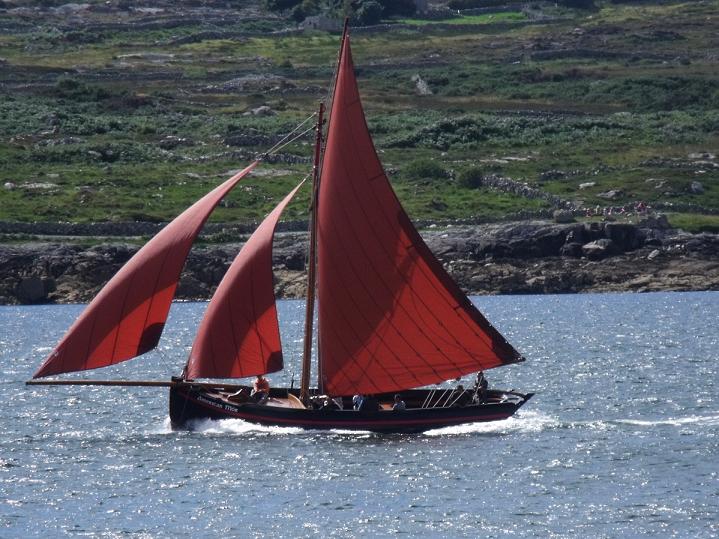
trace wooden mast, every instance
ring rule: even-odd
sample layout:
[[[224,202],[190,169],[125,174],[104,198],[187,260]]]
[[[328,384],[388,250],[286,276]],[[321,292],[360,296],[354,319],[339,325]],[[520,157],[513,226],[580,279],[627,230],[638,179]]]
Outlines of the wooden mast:
[[[313,172],[313,180],[312,197],[310,211],[310,234],[308,278],[305,324],[304,343],[300,389],[300,400],[306,405],[309,397],[309,382],[310,378],[313,335],[314,309],[316,290],[316,262],[317,228],[316,212],[317,208],[322,157],[322,145],[323,141],[322,132],[325,107],[322,101],[319,106]],[[337,63],[337,70],[335,74],[335,87],[339,74],[339,66],[342,52],[349,25],[349,18],[346,17],[344,23]],[[318,389],[322,390],[321,362],[318,360]]]
[[[309,397],[309,389],[312,349],[316,278],[316,240],[317,228],[316,213],[319,181],[322,138],[322,131],[324,111],[324,103],[320,103],[316,131],[316,140],[313,169],[312,196],[310,206],[310,240],[308,258],[308,277],[306,303],[304,342],[300,388],[300,400],[307,405]]]

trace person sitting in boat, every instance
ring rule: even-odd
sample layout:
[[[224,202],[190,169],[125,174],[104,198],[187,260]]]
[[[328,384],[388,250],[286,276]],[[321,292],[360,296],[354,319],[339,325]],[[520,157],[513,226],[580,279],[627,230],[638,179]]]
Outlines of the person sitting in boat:
[[[253,384],[253,389],[251,393],[251,396],[255,402],[259,403],[263,402],[269,398],[270,389],[270,385],[269,381],[265,377],[261,375],[257,375],[255,380]]]
[[[245,403],[249,401],[250,397],[246,388],[240,388],[237,392],[230,394],[227,398],[231,401],[237,403]]]
[[[324,398],[320,409],[325,411],[338,410],[340,409],[335,401],[328,396],[324,396]]]
[[[352,401],[354,410],[359,410],[364,399],[364,396],[361,394],[357,394],[353,396]]]
[[[402,411],[406,410],[406,404],[401,398],[400,394],[395,394],[394,398],[394,402],[392,408],[392,410],[398,411]]]
[[[314,410],[318,410],[322,408],[324,404],[324,396],[320,395],[315,395],[310,397],[309,398],[309,407]]]
[[[463,385],[459,384],[452,394],[449,401],[451,404],[451,406],[459,407],[463,407],[467,405],[471,402],[472,398],[470,394],[466,391]]]
[[[363,398],[359,407],[359,411],[366,412],[376,412],[380,410],[380,404],[377,398],[372,395],[368,395]]]

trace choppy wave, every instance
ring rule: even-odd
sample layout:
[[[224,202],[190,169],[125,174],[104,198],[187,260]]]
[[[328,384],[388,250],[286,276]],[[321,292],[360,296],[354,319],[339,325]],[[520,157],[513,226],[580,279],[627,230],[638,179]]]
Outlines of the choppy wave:
[[[623,419],[619,420],[615,420],[615,423],[622,424],[646,427],[661,426],[679,426],[697,424],[709,426],[719,426],[719,414],[703,416],[695,415],[683,417],[654,420]]]
[[[365,536],[472,536],[479,530],[497,537],[664,537],[671,531],[680,537],[716,537],[716,461],[719,412],[716,404],[719,382],[716,366],[718,293],[707,294],[554,296],[481,298],[489,319],[518,339],[517,345],[533,360],[522,367],[492,370],[492,385],[531,389],[543,395],[508,420],[451,427],[412,435],[265,427],[239,420],[199,421],[193,431],[172,431],[165,392],[147,390],[109,391],[105,388],[29,389],[22,384],[42,360],[38,335],[60,335],[71,322],[59,307],[6,308],[4,343],[0,348],[4,418],[0,449],[0,526],[9,536],[37,537],[62,533],[97,537],[152,536],[194,537],[208,531],[213,535],[283,535]],[[161,380],[182,367],[197,319],[205,305],[184,304],[173,307],[176,324],[167,324],[167,360],[149,356],[108,368],[108,377],[144,376]],[[276,375],[272,381],[279,386],[291,381]]]
[[[588,421],[571,421],[563,422],[557,420],[554,424],[548,423],[545,425],[551,428],[589,429],[598,431],[607,430],[613,430],[624,427],[643,427],[647,428],[665,426],[671,426],[676,427],[690,425],[719,426],[719,414],[702,416],[700,415],[694,415],[682,417],[657,419],[637,419],[633,418],[619,419],[592,420]]]

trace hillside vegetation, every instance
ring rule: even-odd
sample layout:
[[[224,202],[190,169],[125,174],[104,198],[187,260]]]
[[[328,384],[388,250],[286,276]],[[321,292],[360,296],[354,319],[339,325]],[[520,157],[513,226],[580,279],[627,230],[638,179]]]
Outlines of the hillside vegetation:
[[[678,224],[690,230],[719,230],[719,0],[692,1],[595,2],[586,10],[548,2],[531,2],[524,7],[495,1],[491,12],[474,10],[443,18],[399,15],[378,26],[353,30],[352,45],[369,126],[396,191],[413,218],[495,220],[546,213],[559,206],[632,208],[639,201],[674,213]],[[167,221],[312,114],[328,91],[337,55],[339,32],[300,29],[288,12],[268,12],[262,2],[94,2],[64,5],[50,2],[0,2],[0,221]],[[212,216],[215,221],[256,221],[310,170],[311,134],[286,148],[237,189]],[[308,199],[307,191],[289,210],[288,219],[302,219]]]

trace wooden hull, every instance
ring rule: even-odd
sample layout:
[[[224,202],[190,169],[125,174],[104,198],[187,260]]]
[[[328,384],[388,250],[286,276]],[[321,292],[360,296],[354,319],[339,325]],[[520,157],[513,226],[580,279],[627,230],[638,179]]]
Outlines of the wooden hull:
[[[469,405],[464,407],[450,407],[412,408],[410,403],[417,403],[419,407],[430,392],[426,390],[414,390],[401,393],[410,407],[403,411],[382,410],[375,412],[363,412],[351,410],[319,410],[291,407],[287,400],[287,393],[297,394],[294,390],[274,388],[269,403],[260,405],[252,403],[238,404],[228,400],[227,393],[186,385],[181,385],[170,388],[170,416],[173,429],[192,428],[192,422],[205,419],[240,419],[253,423],[269,426],[296,427],[307,429],[334,429],[388,433],[414,433],[439,428],[469,423],[502,420],[511,417],[533,394],[523,395],[515,392],[489,391],[485,403]],[[389,396],[380,396],[380,400],[389,402]]]

